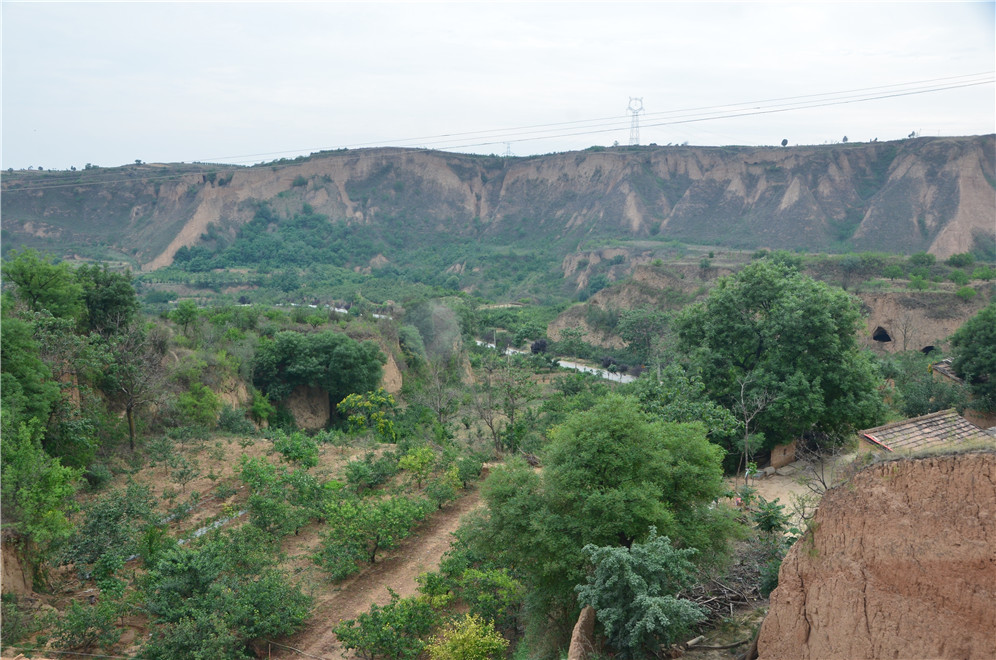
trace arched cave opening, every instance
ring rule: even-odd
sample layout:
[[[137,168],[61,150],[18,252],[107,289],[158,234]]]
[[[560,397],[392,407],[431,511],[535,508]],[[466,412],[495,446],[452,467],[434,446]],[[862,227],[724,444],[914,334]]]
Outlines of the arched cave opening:
[[[892,341],[892,339],[888,332],[882,327],[878,326],[874,331],[872,337],[874,341],[883,343]]]
[[[936,350],[936,347],[933,345],[929,345],[922,348],[921,351],[924,355],[928,355],[932,352]]]

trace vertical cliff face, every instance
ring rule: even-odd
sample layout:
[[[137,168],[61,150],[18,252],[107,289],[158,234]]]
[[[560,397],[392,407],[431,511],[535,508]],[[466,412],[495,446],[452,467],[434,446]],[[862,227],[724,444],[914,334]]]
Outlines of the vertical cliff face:
[[[953,658],[996,658],[996,453],[990,451],[883,463],[862,471],[850,482],[825,494],[811,531],[790,550],[780,570],[779,585],[771,597],[771,607],[759,633],[758,650],[760,659]]]

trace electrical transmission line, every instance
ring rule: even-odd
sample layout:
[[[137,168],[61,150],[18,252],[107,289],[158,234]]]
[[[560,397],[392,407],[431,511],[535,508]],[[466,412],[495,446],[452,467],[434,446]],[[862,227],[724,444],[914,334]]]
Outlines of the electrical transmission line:
[[[782,97],[731,104],[678,109],[644,114],[644,126],[656,127],[763,115],[946,91],[994,83],[994,71],[986,72],[824,93]],[[631,98],[630,118],[619,116],[477,131],[452,133],[387,141],[359,143],[345,146],[281,151],[202,159],[206,166],[204,173],[210,173],[210,163],[242,164],[243,159],[255,159],[244,163],[257,163],[259,157],[310,152],[330,151],[339,148],[356,149],[377,147],[407,149],[414,143],[420,147],[446,150],[499,145],[506,145],[505,154],[511,154],[511,143],[618,132],[629,125],[631,144],[634,137],[639,141],[638,113],[642,111],[642,99]],[[20,187],[9,192],[72,186],[84,186],[133,180],[118,178],[78,182],[78,173],[59,172],[53,179],[36,185]],[[145,180],[180,178],[181,174],[141,176]],[[639,101],[639,111],[633,112],[633,101]],[[64,183],[70,177],[74,181]],[[117,177],[117,173],[107,173]]]

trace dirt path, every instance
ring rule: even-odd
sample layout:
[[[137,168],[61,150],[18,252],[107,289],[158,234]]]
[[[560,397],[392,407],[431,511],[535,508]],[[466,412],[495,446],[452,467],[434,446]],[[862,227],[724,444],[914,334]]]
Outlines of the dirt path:
[[[303,652],[306,656],[273,645],[271,657],[289,659],[309,656],[333,660],[344,657],[343,650],[331,629],[341,620],[352,619],[369,610],[371,604],[384,605],[390,601],[388,587],[403,597],[414,595],[417,588],[415,577],[419,574],[436,568],[442,556],[450,546],[452,539],[451,535],[458,527],[463,516],[481,505],[479,492],[475,490],[433,516],[431,520],[403,543],[399,550],[353,578],[336,585],[327,584],[315,593],[314,613],[306,629],[281,643]]]

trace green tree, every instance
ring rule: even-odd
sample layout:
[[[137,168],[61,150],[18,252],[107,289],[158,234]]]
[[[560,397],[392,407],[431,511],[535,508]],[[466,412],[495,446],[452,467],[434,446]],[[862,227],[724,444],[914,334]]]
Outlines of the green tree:
[[[134,452],[136,433],[136,414],[145,407],[163,399],[166,372],[162,362],[166,343],[158,341],[155,334],[137,325],[113,337],[110,344],[110,351],[113,359],[102,384],[102,389],[110,395],[124,411],[128,427],[130,449]]]
[[[996,301],[981,310],[961,327],[951,338],[954,355],[953,367],[956,373],[967,382],[974,397],[972,405],[986,411],[996,411]]]
[[[192,300],[187,299],[179,302],[176,307],[170,314],[170,318],[181,327],[184,335],[187,336],[190,328],[197,320],[199,316],[199,311],[196,303]]]
[[[98,333],[103,336],[118,332],[130,326],[136,318],[140,308],[130,272],[118,273],[110,271],[106,265],[85,265],[78,268],[75,273],[76,278],[81,286],[84,309],[82,325],[86,331]]]
[[[593,607],[611,646],[619,651],[622,658],[656,657],[658,648],[671,646],[690,630],[691,626],[705,618],[706,610],[691,601],[677,597],[678,592],[694,583],[694,565],[691,560],[696,550],[673,548],[668,537],[658,537],[655,528],[651,528],[647,541],[628,547],[587,545],[582,549],[594,569],[585,583],[576,587],[580,604]]]
[[[41,358],[41,347],[36,337],[33,324],[8,314],[9,304],[4,304],[2,326],[0,334],[0,377],[2,384],[0,391],[3,412],[4,436],[8,430],[16,430],[19,423],[35,420],[41,429],[47,424],[52,409],[60,396],[60,387],[54,380],[50,368]]]
[[[254,359],[254,384],[274,401],[283,401],[299,385],[321,388],[328,393],[332,407],[350,394],[373,391],[377,388],[386,358],[373,341],[358,342],[341,333],[331,331],[309,334],[287,331],[275,333],[273,339],[261,338]]]
[[[726,490],[721,469],[722,450],[705,439],[705,429],[699,424],[673,424],[649,421],[635,399],[610,394],[588,411],[576,413],[549,433],[550,443],[541,475],[519,460],[493,471],[481,490],[487,505],[486,517],[470,530],[469,542],[479,552],[515,568],[527,586],[527,606],[542,620],[549,616],[557,633],[565,633],[577,612],[573,588],[584,580],[582,548],[587,544],[628,547],[645,536],[651,525],[664,530],[684,546],[700,548],[703,556],[719,561],[736,526],[726,509],[711,505]]]
[[[70,506],[80,472],[61,465],[58,459],[53,459],[42,449],[40,427],[36,420],[23,421],[16,427],[9,426],[4,419],[3,427],[2,474],[0,478],[4,524],[9,522],[26,547],[23,556],[28,559],[34,575],[53,551],[70,533],[72,528],[65,515]],[[4,418],[9,414],[4,410]]]
[[[83,309],[83,288],[77,281],[72,269],[65,263],[53,263],[51,257],[43,257],[33,250],[27,249],[12,255],[13,259],[6,261],[0,270],[5,281],[13,285],[14,295],[32,311],[38,312],[45,310],[57,317],[79,319]]]
[[[80,574],[93,573],[92,568],[97,562],[110,556],[122,564],[130,556],[138,552],[141,535],[147,527],[156,522],[153,500],[148,487],[132,483],[125,489],[115,490],[94,501],[84,510],[83,517],[69,539],[61,555],[61,563],[75,565]]]
[[[492,436],[496,452],[517,451],[518,433],[517,421],[528,405],[538,395],[538,385],[530,379],[531,374],[509,356],[503,357],[490,354],[483,359],[477,374],[478,383],[474,390],[473,405],[480,419],[487,427]]]
[[[648,307],[625,311],[620,316],[617,328],[618,333],[638,356],[641,361],[645,363],[658,361],[663,350],[665,338],[670,322],[670,317],[667,312]]]
[[[426,445],[417,447],[413,447],[400,459],[398,464],[400,468],[409,472],[416,483],[417,488],[421,488],[423,483],[431,473],[436,459],[436,455],[432,448]]]
[[[879,378],[869,353],[858,350],[855,336],[861,318],[857,301],[843,291],[766,260],[755,261],[735,275],[722,279],[703,302],[684,310],[677,321],[680,342],[706,385],[710,398],[734,412],[738,403],[763,398],[770,402],[754,419],[755,431],[764,435],[768,447],[805,435],[820,438],[840,438],[852,429],[870,426],[879,421],[884,409],[878,393]]]
[[[175,546],[166,551],[144,579],[145,608],[152,617],[153,626],[150,639],[139,655],[144,658],[200,658],[237,659],[255,656],[252,647],[254,641],[288,635],[301,627],[309,615],[311,599],[275,568],[272,550],[264,536],[252,526],[245,526],[232,531],[212,534],[198,542],[182,546]]]
[[[422,519],[431,508],[427,501],[400,496],[374,501],[346,498],[330,506],[326,513],[328,524],[322,547],[315,560],[330,572],[333,579],[341,579],[359,570],[356,562],[363,561],[374,563],[379,552],[392,549],[408,536],[416,523]]]
[[[658,375],[646,372],[633,383],[624,387],[623,392],[634,394],[639,401],[641,409],[652,418],[660,421],[688,423],[698,421],[705,425],[709,440],[723,447],[728,453],[737,453],[738,421],[731,412],[709,399],[704,384],[697,375],[688,373],[680,364],[672,363],[664,367]]]

